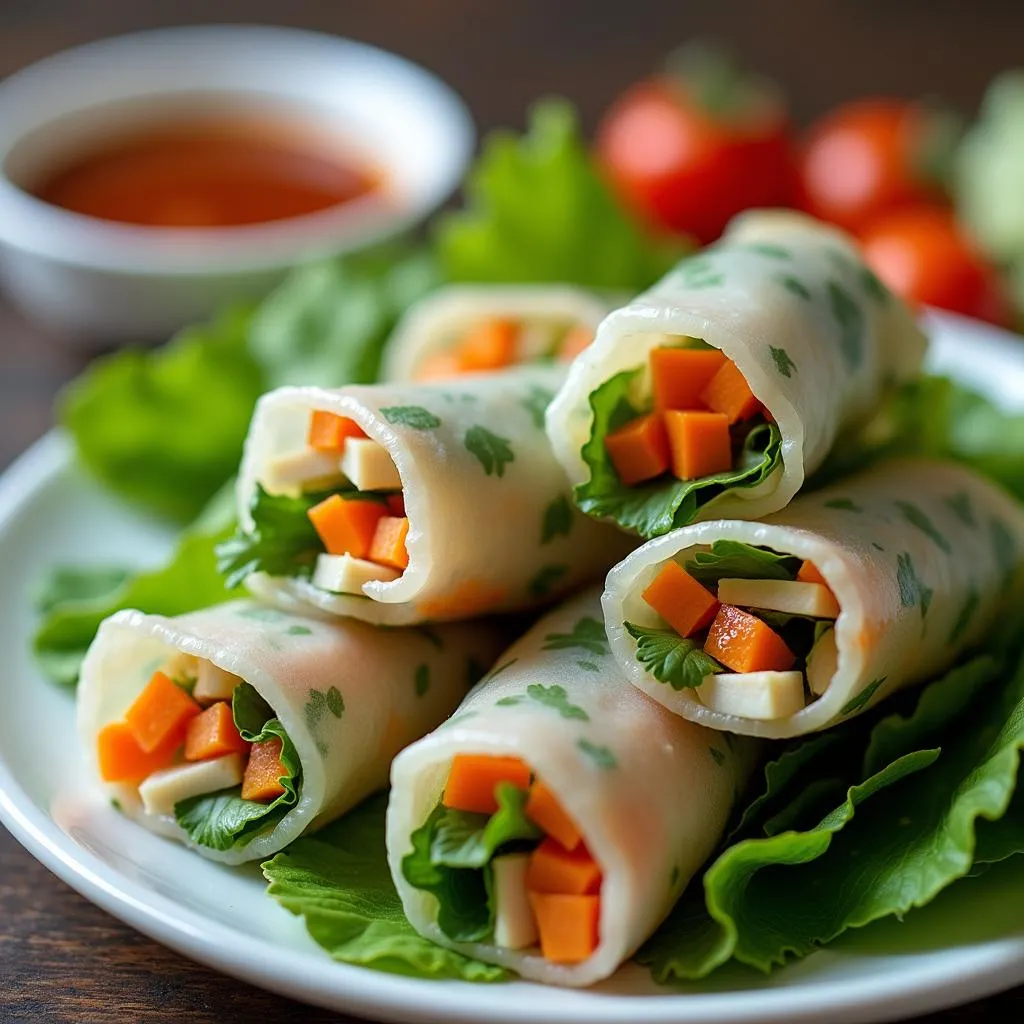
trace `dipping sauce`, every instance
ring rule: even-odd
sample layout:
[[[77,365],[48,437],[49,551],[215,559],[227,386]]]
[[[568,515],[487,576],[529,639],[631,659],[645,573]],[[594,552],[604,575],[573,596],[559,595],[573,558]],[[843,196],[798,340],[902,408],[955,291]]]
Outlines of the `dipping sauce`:
[[[251,117],[207,118],[185,115],[181,120],[164,121],[155,127],[116,136],[64,163],[29,189],[37,198],[70,211],[110,221],[162,228],[217,228],[257,224],[309,214],[352,201],[380,189],[381,175],[343,151],[339,144],[288,123]]]

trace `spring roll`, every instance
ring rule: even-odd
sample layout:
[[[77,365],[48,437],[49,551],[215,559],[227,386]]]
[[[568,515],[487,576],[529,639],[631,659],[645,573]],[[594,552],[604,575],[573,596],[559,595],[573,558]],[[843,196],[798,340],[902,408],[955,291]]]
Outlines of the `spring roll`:
[[[483,623],[388,631],[356,621],[337,622],[294,616],[244,600],[173,618],[122,610],[102,624],[84,662],[78,692],[78,731],[90,765],[123,812],[153,832],[182,841],[207,858],[232,864],[271,856],[303,833],[339,816],[386,783],[391,760],[400,749],[439,724],[465,695],[467,686],[498,651],[496,627]]]
[[[387,823],[388,862],[410,923],[426,938],[476,958],[510,968],[528,979],[556,985],[585,986],[611,975],[657,927],[721,837],[730,811],[757,758],[758,742],[708,730],[674,716],[627,684],[609,654],[601,623],[598,591],[591,589],[545,617],[504,655],[445,725],[405,750],[394,762]]]
[[[761,522],[715,521],[692,525],[646,543],[610,572],[603,597],[604,618],[614,657],[632,683],[677,714],[716,729],[779,739],[819,731],[858,715],[901,688],[934,678],[985,637],[1006,605],[1024,550],[1024,512],[1017,502],[985,478],[959,464],[907,459],[892,461],[798,500]]]
[[[756,519],[784,507],[825,459],[837,437],[874,412],[889,388],[919,373],[927,343],[904,304],[890,293],[860,259],[852,241],[839,231],[794,212],[758,211],[738,217],[720,242],[683,261],[650,290],[604,319],[593,344],[573,362],[568,380],[547,411],[548,436],[575,489],[576,501],[585,512],[648,538],[708,517]]]
[[[403,381],[453,378],[465,373],[493,371],[538,360],[570,361],[592,341],[599,323],[611,308],[610,302],[586,290],[565,285],[455,285],[436,291],[413,307],[396,329],[385,350],[383,379]]]
[[[463,618],[538,605],[586,581],[598,579],[629,547],[619,533],[578,513],[571,500],[568,484],[544,437],[543,411],[566,371],[547,365],[465,377],[452,384],[385,384],[337,389],[281,388],[260,399],[246,445],[239,483],[240,534],[221,551],[222,565],[234,583],[244,579],[252,593],[282,608],[315,610],[390,625]]]

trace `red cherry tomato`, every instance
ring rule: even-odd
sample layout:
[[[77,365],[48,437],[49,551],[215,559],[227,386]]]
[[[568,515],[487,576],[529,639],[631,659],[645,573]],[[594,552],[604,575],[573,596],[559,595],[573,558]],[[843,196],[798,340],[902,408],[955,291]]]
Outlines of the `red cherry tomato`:
[[[959,228],[951,211],[936,206],[915,206],[885,215],[863,231],[861,241],[865,260],[891,289],[911,302],[935,306],[1008,327],[1012,320],[1012,310],[997,269],[983,257]]]
[[[734,101],[717,113],[700,100],[700,90],[683,78],[665,75],[641,82],[626,91],[606,114],[597,132],[597,155],[609,179],[625,203],[655,228],[693,235],[701,244],[715,240],[734,215],[750,207],[789,205],[793,198],[795,174],[788,116],[782,101],[769,89],[746,89],[734,95]]]
[[[952,140],[948,115],[909,101],[880,99],[858,101],[837,108],[815,124],[808,133],[799,158],[800,206],[813,215],[856,233],[880,214],[911,204],[941,201],[943,191],[937,180],[944,146]]]

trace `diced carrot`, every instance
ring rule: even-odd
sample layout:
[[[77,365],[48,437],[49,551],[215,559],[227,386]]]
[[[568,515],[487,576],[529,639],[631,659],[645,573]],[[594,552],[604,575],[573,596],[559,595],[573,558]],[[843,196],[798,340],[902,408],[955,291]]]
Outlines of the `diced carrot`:
[[[796,658],[781,637],[766,624],[755,616],[730,605],[723,605],[711,626],[704,647],[705,652],[736,673],[749,673],[761,671],[787,671],[794,665]]]
[[[578,963],[587,959],[599,945],[600,897],[528,892],[529,899],[539,931],[541,951],[544,958],[553,963]]]
[[[642,594],[643,600],[663,618],[683,637],[688,637],[706,627],[714,618],[720,606],[715,596],[674,561],[667,561]]]
[[[554,839],[548,836],[531,854],[526,879],[527,888],[534,892],[557,893],[580,895],[599,893],[603,874],[584,844],[580,843],[572,850],[565,849]]]
[[[101,778],[107,782],[139,782],[154,772],[170,766],[181,743],[177,737],[149,752],[143,751],[136,740],[129,725],[122,720],[103,726],[97,737],[97,752]]]
[[[387,512],[387,506],[383,502],[360,499],[347,499],[335,494],[309,509],[307,514],[329,554],[338,555],[347,553],[356,558],[365,559],[368,554],[378,522]]]
[[[409,518],[401,517],[385,516],[379,519],[370,545],[369,556],[370,561],[400,569],[408,568],[409,560],[406,543],[409,526]]]
[[[720,413],[684,411],[668,411],[664,415],[671,453],[672,473],[681,480],[696,479],[732,469],[732,453],[728,417]]]
[[[726,415],[731,424],[751,417],[761,409],[760,402],[753,394],[744,376],[732,361],[727,360],[711,379],[701,393],[700,398],[703,404],[709,409]]]
[[[530,768],[521,759],[511,756],[496,756],[465,754],[458,754],[453,759],[442,800],[444,806],[459,810],[484,814],[492,814],[499,808],[495,796],[495,788],[499,783],[508,782],[525,791],[530,785]]]
[[[796,579],[801,582],[812,583],[816,583],[828,586],[827,582],[814,563],[808,560],[804,560],[797,574]]]
[[[705,408],[699,396],[727,358],[718,349],[696,349],[660,347],[651,350],[650,359],[654,403],[657,410],[697,410]]]
[[[252,744],[243,777],[241,795],[242,799],[268,803],[286,791],[279,780],[288,773],[280,758],[283,743],[277,736],[268,740]]]
[[[604,442],[606,450],[621,481],[628,486],[659,476],[668,469],[671,457],[668,438],[662,416],[654,413],[636,419],[606,436]]]
[[[592,329],[581,325],[576,325],[566,332],[559,344],[556,357],[560,361],[568,362],[574,359],[591,344],[594,338],[594,333]]]
[[[150,753],[173,739],[182,743],[188,721],[200,713],[202,709],[184,689],[176,685],[165,673],[157,671],[126,712],[124,718],[140,748],[145,752]]]
[[[231,703],[219,700],[190,721],[186,730],[184,755],[186,760],[193,761],[212,759],[233,753],[246,753],[251,745],[241,737],[234,723]]]
[[[322,452],[340,452],[344,447],[346,439],[350,437],[366,437],[365,433],[352,419],[322,410],[314,410],[311,417],[307,441],[309,447]]]
[[[574,850],[581,842],[581,835],[576,825],[568,816],[552,791],[541,780],[535,780],[531,788],[525,808],[525,812],[528,817],[567,850]]]
[[[426,356],[416,368],[415,377],[416,381],[429,381],[450,379],[458,376],[464,372],[457,353],[453,351],[439,351]]]
[[[385,501],[389,515],[397,517],[403,517],[406,515],[404,494],[400,491],[385,496]]]
[[[461,372],[480,372],[502,369],[515,362],[516,348],[520,331],[519,324],[514,320],[495,318],[485,320],[473,327],[463,338],[457,349],[457,358]]]

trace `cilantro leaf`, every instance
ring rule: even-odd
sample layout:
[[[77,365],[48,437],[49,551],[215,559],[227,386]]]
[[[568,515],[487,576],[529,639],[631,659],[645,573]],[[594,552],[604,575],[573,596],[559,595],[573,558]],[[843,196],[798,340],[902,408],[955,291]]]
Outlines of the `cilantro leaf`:
[[[487,475],[503,476],[506,464],[514,462],[514,453],[508,440],[494,433],[482,426],[476,424],[467,431],[464,442],[467,450],[479,460]]]
[[[642,627],[627,621],[624,626],[628,633],[637,641],[636,660],[660,682],[669,684],[675,691],[699,687],[706,676],[724,671],[723,667],[703,651],[702,646],[698,641],[684,638],[672,629],[665,629]]]
[[[546,508],[544,512],[541,533],[541,545],[547,544],[557,536],[568,536],[573,526],[573,508],[567,496],[559,494]]]
[[[802,561],[794,556],[780,554],[768,549],[730,540],[714,541],[709,550],[696,552],[686,563],[685,568],[688,574],[706,586],[715,586],[723,578],[794,581]]]
[[[441,426],[441,420],[427,409],[419,406],[395,406],[380,409],[381,413],[389,423],[402,425],[417,430],[429,430]]]
[[[608,649],[608,642],[603,623],[591,617],[582,617],[573,627],[570,633],[552,633],[545,636],[544,650],[555,650],[579,648],[595,655],[605,654]]]

